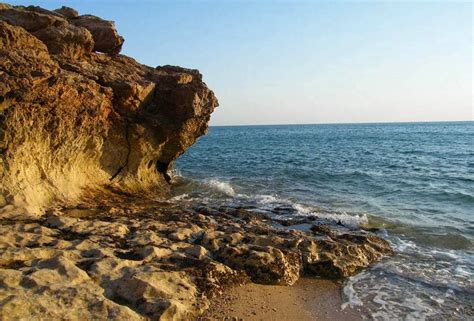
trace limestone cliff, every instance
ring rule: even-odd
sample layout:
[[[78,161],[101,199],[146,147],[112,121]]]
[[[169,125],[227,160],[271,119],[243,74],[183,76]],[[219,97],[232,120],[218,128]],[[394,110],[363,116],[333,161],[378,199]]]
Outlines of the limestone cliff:
[[[201,74],[196,70],[167,66],[152,68],[119,53],[124,40],[115,29],[114,23],[89,15],[80,15],[73,9],[64,7],[53,12],[37,7],[23,7],[0,4],[0,203],[6,202],[24,206],[34,212],[56,203],[73,205],[85,198],[90,198],[107,191],[164,194],[168,191],[169,172],[174,161],[206,131],[210,115],[218,103],[213,93],[202,80]]]
[[[314,217],[280,221],[259,213],[228,207],[190,207],[172,202],[151,201],[149,197],[168,193],[171,167],[176,158],[206,132],[210,115],[218,103],[212,91],[208,89],[199,71],[170,66],[151,68],[119,53],[124,40],[117,32],[113,23],[90,15],[79,16],[75,10],[66,7],[53,11],[32,7],[15,7],[0,3],[0,320],[190,320],[201,315],[213,297],[221,294],[227,287],[252,281],[267,284],[292,285],[303,275],[331,278],[344,278],[393,253],[389,243],[369,231],[357,230]],[[291,225],[312,227],[306,231],[284,228]]]

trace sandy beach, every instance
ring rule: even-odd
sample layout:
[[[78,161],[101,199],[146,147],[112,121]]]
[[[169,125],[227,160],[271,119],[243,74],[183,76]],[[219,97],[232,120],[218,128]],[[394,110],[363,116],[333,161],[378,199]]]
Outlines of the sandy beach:
[[[341,310],[342,299],[341,294],[341,285],[333,281],[321,279],[301,278],[294,286],[285,286],[263,285],[251,283],[238,287],[232,288],[221,296],[215,298],[206,314],[196,320],[198,321],[211,320],[244,320],[249,321],[272,320],[305,321],[316,320],[320,321],[327,320],[363,320],[359,312],[348,308]]]

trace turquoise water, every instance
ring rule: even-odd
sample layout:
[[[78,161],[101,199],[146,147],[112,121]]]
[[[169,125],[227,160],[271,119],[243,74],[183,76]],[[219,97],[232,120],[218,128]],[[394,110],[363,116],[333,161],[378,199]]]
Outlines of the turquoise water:
[[[381,234],[391,241],[397,252],[395,256],[348,280],[344,287],[345,304],[361,310],[370,319],[435,319],[443,316],[452,319],[473,318],[474,312],[474,122],[444,123],[304,125],[211,127],[209,133],[179,159],[175,167],[181,179],[175,190],[175,199],[182,201],[243,206],[277,216],[312,215],[337,220],[349,225],[370,225],[382,228]]]

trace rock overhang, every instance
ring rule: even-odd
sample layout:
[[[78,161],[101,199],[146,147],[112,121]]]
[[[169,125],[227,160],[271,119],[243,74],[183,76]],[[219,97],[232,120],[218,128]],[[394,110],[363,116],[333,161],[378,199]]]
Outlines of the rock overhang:
[[[55,203],[78,203],[85,192],[109,190],[149,194],[166,194],[173,162],[202,135],[206,133],[211,113],[218,105],[217,98],[202,80],[202,75],[196,70],[167,65],[154,68],[139,63],[132,58],[119,54],[124,40],[117,31],[114,23],[91,15],[80,15],[73,9],[65,7],[52,11],[32,6],[27,7],[2,4],[0,8],[0,77],[2,81],[0,88],[1,112],[0,127],[2,132],[0,174],[0,191],[10,203],[22,204],[36,211]]]

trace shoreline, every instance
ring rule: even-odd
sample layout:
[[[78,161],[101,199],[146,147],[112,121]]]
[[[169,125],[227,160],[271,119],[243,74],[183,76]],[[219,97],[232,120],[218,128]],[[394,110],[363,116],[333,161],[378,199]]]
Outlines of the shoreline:
[[[0,107],[0,320],[125,320],[129,321],[230,320],[289,320],[434,319],[470,319],[474,314],[471,209],[474,198],[471,189],[473,120],[401,122],[227,125],[210,127],[211,115],[220,103],[199,70],[170,65],[148,66],[120,52],[125,41],[112,21],[113,9],[105,19],[64,6],[56,9],[0,3]],[[258,121],[258,108],[237,111],[251,122],[270,121],[274,115]],[[311,117],[300,118],[298,103],[282,121],[311,121]],[[174,180],[174,166],[192,175]],[[209,131],[209,135],[186,154],[190,147]],[[237,93],[237,104],[251,102]]]
[[[324,279],[302,277],[292,286],[263,285],[252,283],[231,287],[223,294],[211,300],[210,308],[201,316],[194,321],[231,320],[260,321],[261,320],[276,321],[280,320],[317,321],[343,320],[348,321],[356,321],[363,320],[362,315],[359,311],[346,307],[343,311],[341,308],[342,300],[342,285],[336,281]]]
[[[357,313],[341,310],[341,286],[334,282],[321,279],[308,279],[302,276],[322,277],[330,279],[342,279],[393,253],[390,245],[384,240],[366,231],[349,229],[340,225],[329,226],[313,221],[311,230],[307,232],[271,226],[268,217],[241,209],[231,208],[202,208],[188,209],[172,204],[168,207],[154,200],[121,198],[104,200],[100,207],[86,206],[58,209],[41,217],[24,216],[19,213],[0,212],[2,217],[0,247],[2,254],[0,265],[0,281],[5,286],[0,291],[0,299],[9,297],[1,309],[13,319],[38,317],[47,318],[133,320],[189,320],[206,315],[209,306],[217,300],[225,303],[234,296],[234,309],[247,320],[255,316],[270,320],[311,320],[313,315],[319,315],[321,320],[332,319],[359,320]],[[296,304],[279,311],[279,307],[289,302]],[[226,301],[218,298],[222,295],[227,296]]]

